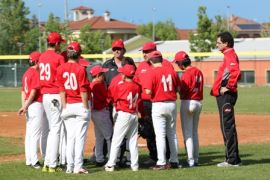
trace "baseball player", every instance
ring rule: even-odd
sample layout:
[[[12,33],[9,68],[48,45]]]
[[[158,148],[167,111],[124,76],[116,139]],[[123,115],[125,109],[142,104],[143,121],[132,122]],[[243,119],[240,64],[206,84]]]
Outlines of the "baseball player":
[[[64,64],[59,67],[57,71],[57,83],[59,87],[61,99],[62,104],[63,108],[61,116],[64,120],[65,125],[67,133],[67,145],[66,149],[67,163],[67,168],[66,173],[85,174],[89,172],[82,167],[83,163],[83,158],[84,148],[88,125],[90,114],[88,99],[88,94],[89,84],[85,68],[78,63],[81,52],[80,44],[76,42],[73,42],[68,45],[67,53],[68,61]]]
[[[111,147],[109,160],[105,166],[105,171],[114,171],[114,167],[116,164],[119,149],[122,142],[126,135],[129,146],[131,162],[131,169],[134,171],[138,171],[139,166],[138,161],[138,149],[137,145],[138,131],[138,120],[136,112],[137,105],[137,101],[140,93],[140,89],[139,85],[135,83],[132,79],[135,73],[135,68],[131,65],[127,64],[118,70],[122,75],[122,81],[119,82],[117,88],[116,86],[115,93],[113,99],[115,100],[116,110],[117,111],[116,120],[114,126],[114,130],[113,134]]]
[[[157,150],[155,136],[152,119],[151,110],[152,112],[152,107],[151,96],[147,94],[142,90],[141,98],[142,100],[139,104],[139,109],[141,116],[141,120],[143,121],[138,121],[145,124],[146,124],[148,128],[146,139],[147,145],[149,152],[150,158],[143,163],[146,165],[151,165],[156,163],[157,159]],[[156,44],[153,42],[146,42],[143,46],[141,50],[142,51],[144,60],[141,62],[139,64],[135,74],[134,80],[139,83],[142,87],[143,90],[144,88],[144,84],[146,80],[146,73],[153,68],[148,56],[150,53],[157,50]],[[162,65],[172,69],[174,69],[172,65],[168,60],[164,59],[162,61]],[[169,158],[170,154],[170,152],[168,142],[166,137],[166,147],[167,145],[166,157]]]
[[[152,107],[152,114],[154,130],[156,135],[156,141],[158,161],[153,169],[158,170],[166,169],[170,167],[175,168],[179,168],[178,153],[178,146],[176,132],[176,100],[177,96],[176,93],[178,89],[178,78],[176,72],[172,69],[168,67],[162,65],[162,54],[158,51],[154,51],[147,55],[154,68],[148,71],[146,77],[146,81],[144,87],[145,93],[151,95]],[[169,143],[170,151],[170,157],[169,161],[171,163],[167,165],[166,158],[166,135]]]
[[[199,145],[198,130],[199,118],[201,111],[202,107],[203,93],[203,87],[204,83],[203,78],[203,74],[198,68],[191,66],[191,61],[188,55],[184,51],[180,51],[176,53],[173,63],[174,61],[178,65],[180,69],[184,71],[180,79],[180,92],[181,106],[180,113],[181,117],[182,129],[187,155],[187,160],[189,167],[193,167],[198,165],[199,155]]]
[[[219,69],[214,83],[211,90],[211,95],[216,97],[220,118],[220,124],[225,146],[225,161],[216,165],[219,167],[236,167],[241,164],[241,160],[239,156],[238,143],[237,133],[236,128],[234,112],[234,106],[237,100],[238,95],[237,90],[237,83],[241,78],[241,74],[239,65],[239,61],[238,57],[233,48],[234,46],[234,40],[232,36],[229,32],[225,32],[218,34],[216,45],[219,50],[224,54],[224,59]]]
[[[42,170],[44,172],[52,172],[61,171],[61,168],[57,168],[57,162],[59,147],[60,129],[62,121],[60,118],[61,106],[59,91],[58,87],[55,82],[56,82],[56,75],[57,69],[60,65],[64,63],[64,57],[56,53],[60,50],[60,44],[66,42],[62,38],[60,34],[56,32],[51,32],[47,38],[48,49],[41,54],[39,61],[40,81],[41,89],[41,93],[43,96],[43,104],[48,122],[49,126],[49,133],[47,143],[46,155],[45,157],[44,166]]]
[[[108,71],[109,70],[101,67],[102,66],[96,65],[90,71],[90,73],[92,77],[92,81],[90,85],[91,89],[92,97],[92,119],[94,123],[96,141],[95,142],[95,147],[96,165],[98,166],[102,166],[105,164],[104,153],[103,155],[103,150],[104,138],[106,141],[108,152],[110,151],[111,144],[112,130],[113,130],[112,123],[110,119],[110,114],[108,106],[107,92],[107,88],[105,84],[104,79],[103,73]]]
[[[40,87],[38,67],[38,62],[41,52],[35,51],[30,54],[29,64],[30,66],[24,74],[22,80],[22,89],[21,94],[22,106],[19,110],[17,114],[22,115],[26,113],[26,126],[25,145],[25,149],[26,165],[32,166],[33,168],[38,169],[41,167],[38,158],[38,147],[42,133],[42,126],[44,119],[44,111],[42,103],[42,96],[40,92]]]

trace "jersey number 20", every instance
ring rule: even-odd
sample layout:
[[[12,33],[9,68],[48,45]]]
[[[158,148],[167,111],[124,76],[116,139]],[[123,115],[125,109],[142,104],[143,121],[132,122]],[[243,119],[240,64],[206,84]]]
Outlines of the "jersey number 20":
[[[76,75],[73,73],[64,72],[63,74],[63,78],[67,78],[64,84],[66,90],[67,89],[77,90],[78,86],[77,82]]]

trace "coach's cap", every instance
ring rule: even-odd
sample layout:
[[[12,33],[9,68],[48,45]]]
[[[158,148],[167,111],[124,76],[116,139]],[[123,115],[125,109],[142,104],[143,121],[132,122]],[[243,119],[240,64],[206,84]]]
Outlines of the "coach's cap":
[[[65,41],[60,34],[56,32],[52,32],[48,35],[47,39],[48,43],[53,43],[51,44],[60,43],[66,43],[66,39]]]
[[[96,76],[98,74],[103,72],[107,72],[108,70],[108,68],[103,68],[99,65],[95,65],[97,66],[92,67],[90,71],[90,73],[92,76]]]
[[[36,51],[32,52],[29,56],[29,61],[32,62],[38,62],[39,60],[39,58],[41,54],[39,51]]]
[[[175,58],[174,58],[173,62],[180,62],[190,57],[188,55],[187,53],[183,51],[180,51],[175,54]]]
[[[153,42],[146,42],[140,50],[141,51],[145,51],[156,50],[156,44]]]
[[[125,49],[124,42],[120,39],[113,41],[112,44],[112,49],[117,48]]]
[[[150,59],[153,58],[162,57],[162,56],[161,52],[156,50],[157,51],[152,51],[152,52],[148,54],[148,58]]]
[[[118,71],[118,72],[122,73],[127,76],[129,77],[134,76],[135,72],[135,67],[133,65],[128,64],[124,65],[124,66],[119,68]]]
[[[76,52],[80,52],[81,51],[81,47],[79,43],[77,42],[72,42],[68,45],[67,49],[70,50],[72,50]]]

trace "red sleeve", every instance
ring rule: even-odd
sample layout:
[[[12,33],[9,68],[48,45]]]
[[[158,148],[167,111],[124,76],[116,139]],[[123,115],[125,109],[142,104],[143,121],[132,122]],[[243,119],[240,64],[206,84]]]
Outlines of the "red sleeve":
[[[79,79],[78,77],[80,88],[80,92],[88,92],[89,84],[89,82],[87,76],[86,70],[84,68],[80,70],[79,73]]]
[[[237,85],[237,83],[240,77],[241,73],[240,74],[239,62],[237,57],[234,53],[233,55],[226,57],[225,61],[226,63],[225,62],[226,69],[228,69],[230,74],[226,88],[227,87],[229,89],[235,88]]]

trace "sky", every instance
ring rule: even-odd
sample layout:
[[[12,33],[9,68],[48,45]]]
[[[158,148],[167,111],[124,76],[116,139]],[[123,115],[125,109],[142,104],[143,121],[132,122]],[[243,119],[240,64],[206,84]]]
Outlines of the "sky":
[[[208,17],[212,19],[217,15],[226,16],[234,15],[257,21],[258,23],[266,22],[270,22],[270,15],[269,10],[270,4],[270,0],[256,0],[258,1],[250,0],[135,0],[67,0],[68,4],[68,11],[70,19],[72,19],[72,14],[71,9],[83,5],[92,8],[95,12],[94,16],[103,16],[105,11],[109,11],[111,14],[111,18],[136,24],[146,24],[150,22],[156,23],[160,21],[172,20],[175,24],[177,28],[188,29],[193,29],[197,27],[197,14],[199,6],[205,6]],[[62,20],[64,19],[64,4],[65,0],[24,0],[25,6],[29,8],[30,12],[29,19],[34,14],[42,21],[46,21],[50,12],[57,16]]]

